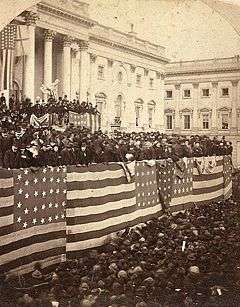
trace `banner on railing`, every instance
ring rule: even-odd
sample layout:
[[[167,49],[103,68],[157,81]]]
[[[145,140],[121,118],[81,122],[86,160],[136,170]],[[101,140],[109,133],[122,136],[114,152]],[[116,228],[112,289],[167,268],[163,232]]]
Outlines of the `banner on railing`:
[[[52,115],[51,117],[51,115],[47,113],[47,114],[44,115],[40,117],[35,116],[37,115],[32,114],[30,118],[30,124],[35,127],[38,128],[42,127],[46,127],[50,126],[52,118],[51,120]]]
[[[90,129],[92,133],[96,132],[97,131],[101,128],[101,119],[100,114],[91,114],[89,113],[79,114],[75,112],[69,111],[69,124],[73,124],[75,127],[79,127],[83,128],[84,127]]]
[[[122,163],[96,164],[88,166],[48,167],[36,169],[0,170],[0,268],[9,272],[14,271],[26,273],[32,270],[34,262],[41,261],[46,266],[61,262],[65,255],[69,257],[75,257],[84,250],[102,245],[118,232],[127,226],[131,227],[161,214],[162,210],[169,209],[175,211],[182,210],[194,204],[204,204],[229,198],[232,193],[232,166],[230,156],[215,157],[215,161],[211,162],[210,171],[199,171],[199,158],[184,159],[176,163],[170,160],[148,161]],[[209,166],[209,161],[205,160],[204,164]]]

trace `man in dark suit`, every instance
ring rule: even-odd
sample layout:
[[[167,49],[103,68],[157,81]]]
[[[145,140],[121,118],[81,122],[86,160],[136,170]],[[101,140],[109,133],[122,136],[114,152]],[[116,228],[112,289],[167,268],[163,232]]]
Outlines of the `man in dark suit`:
[[[11,149],[8,149],[5,153],[4,158],[4,162],[3,164],[4,168],[9,168],[11,169],[18,168],[19,163],[18,156],[18,148],[16,143],[14,142],[11,147]]]
[[[92,162],[93,158],[93,156],[92,152],[90,148],[86,143],[82,143],[81,148],[80,146],[80,150],[78,150],[77,156],[77,160],[79,164],[84,165],[88,165]]]
[[[4,93],[2,93],[0,99],[0,106],[1,110],[6,107],[6,99],[4,95]]]

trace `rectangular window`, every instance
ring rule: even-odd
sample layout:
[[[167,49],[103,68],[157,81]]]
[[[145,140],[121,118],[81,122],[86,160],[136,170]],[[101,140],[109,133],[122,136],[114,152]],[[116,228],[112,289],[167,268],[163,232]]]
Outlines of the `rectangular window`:
[[[139,87],[141,84],[141,75],[139,74],[137,74],[136,79],[136,83]]]
[[[222,128],[223,130],[227,130],[229,127],[229,115],[227,114],[222,114]]]
[[[98,67],[98,78],[103,79],[104,77],[104,66],[100,65]]]
[[[229,88],[222,88],[222,96],[224,97],[229,96]]]
[[[166,90],[166,98],[168,99],[172,99],[173,98],[173,94],[172,90]]]
[[[184,115],[184,128],[185,130],[190,129],[190,115]]]
[[[202,118],[203,120],[203,129],[209,129],[209,114],[203,114]]]
[[[202,89],[202,96],[205,97],[209,97],[210,95],[209,89]]]
[[[150,78],[149,83],[150,88],[153,88],[154,80],[153,78]]]
[[[168,130],[172,130],[173,128],[173,116],[171,115],[167,115],[166,118],[166,125]]]
[[[185,89],[183,95],[184,98],[190,98],[191,97],[191,93],[190,89]]]

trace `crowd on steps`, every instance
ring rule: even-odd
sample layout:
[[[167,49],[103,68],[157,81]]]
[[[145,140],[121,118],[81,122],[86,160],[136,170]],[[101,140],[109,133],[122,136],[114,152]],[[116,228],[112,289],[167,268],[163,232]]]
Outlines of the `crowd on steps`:
[[[158,159],[172,158],[175,162],[182,157],[223,155],[232,153],[232,144],[223,138],[193,135],[189,137],[177,135],[168,136],[158,132],[150,132],[130,133],[120,132],[112,133],[111,135],[104,133],[100,130],[94,133],[90,132],[87,127],[74,127],[73,124],[68,124],[65,129],[58,129],[54,126],[43,127],[37,128],[30,125],[30,116],[33,114],[38,117],[48,113],[58,114],[58,121],[62,123],[64,117],[70,110],[82,114],[91,113],[96,115],[97,109],[90,103],[84,102],[80,103],[79,100],[68,101],[67,95],[57,101],[50,97],[47,104],[37,101],[33,106],[28,98],[16,104],[14,98],[10,98],[9,103],[9,107],[7,109],[5,96],[3,94],[0,98],[0,167],[13,169],[14,168],[66,165],[88,165],[92,163],[102,163],[135,160]]]
[[[62,263],[53,272],[45,272],[41,267],[41,263],[36,263],[34,270],[25,279],[25,287],[32,285],[24,290],[16,289],[19,285],[19,278],[12,276],[5,278],[4,273],[1,278],[0,307],[24,306],[39,307],[51,306],[68,307],[188,307],[196,306],[207,307],[233,307],[240,306],[240,210],[239,205],[231,200],[198,207],[174,214],[164,215],[131,228],[127,228],[120,233],[106,245],[98,249],[91,249],[72,259]],[[37,288],[32,286],[37,284],[43,284]]]

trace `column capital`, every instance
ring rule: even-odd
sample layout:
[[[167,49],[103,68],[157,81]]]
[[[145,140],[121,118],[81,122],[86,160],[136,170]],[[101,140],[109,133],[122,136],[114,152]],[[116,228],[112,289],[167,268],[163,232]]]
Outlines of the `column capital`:
[[[96,61],[97,55],[96,55],[92,53],[90,53],[90,61],[91,63],[95,63]]]
[[[239,82],[239,80],[231,80],[232,85],[233,87],[237,87],[237,86]]]
[[[27,26],[34,26],[36,25],[36,21],[39,19],[39,15],[36,12],[32,11],[25,11],[24,14],[24,18]]]
[[[70,47],[72,43],[74,40],[74,38],[70,36],[66,35],[63,37],[63,46],[66,47]]]
[[[56,32],[52,30],[46,29],[44,32],[44,37],[45,41],[52,41],[56,35]]]
[[[219,82],[216,81],[212,82],[212,86],[213,88],[217,88],[218,84],[218,83]]]
[[[179,83],[174,85],[176,90],[180,90],[180,88],[181,84]]]
[[[82,51],[85,50],[87,50],[89,46],[89,41],[85,40],[78,40],[79,49]]]

